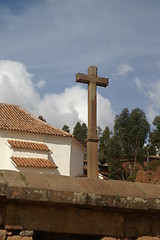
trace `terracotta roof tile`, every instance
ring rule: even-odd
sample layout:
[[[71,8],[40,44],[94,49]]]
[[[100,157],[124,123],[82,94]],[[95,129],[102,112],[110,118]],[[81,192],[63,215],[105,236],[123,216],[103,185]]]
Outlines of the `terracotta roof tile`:
[[[57,168],[57,167],[51,160],[47,160],[42,158],[35,158],[19,157],[12,157],[14,156],[11,157],[12,161],[17,165],[15,166],[22,167],[27,167],[42,168]]]
[[[24,141],[14,140],[8,140],[8,142],[12,148],[29,149],[43,151],[49,151],[49,149],[46,144],[39,143],[35,142]]]
[[[52,135],[68,137],[72,137],[72,134],[68,133],[64,131],[54,127],[38,119],[20,107],[16,105],[12,105],[8,104],[0,103],[0,129],[9,130],[26,132],[35,133]]]

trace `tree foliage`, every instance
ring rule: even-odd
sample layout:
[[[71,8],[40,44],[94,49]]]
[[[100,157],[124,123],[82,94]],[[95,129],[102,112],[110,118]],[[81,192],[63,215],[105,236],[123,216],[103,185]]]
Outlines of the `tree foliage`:
[[[160,148],[160,116],[156,116],[154,119],[153,124],[155,128],[150,134],[150,140],[151,144],[157,148],[159,153]]]
[[[82,123],[78,122],[77,123],[74,128],[73,134],[75,137],[77,139],[85,145],[86,145],[87,133],[87,129],[88,131],[86,124],[84,123],[80,124]]]
[[[135,161],[138,161],[143,162],[143,158],[144,152],[143,148],[149,133],[150,127],[150,126],[146,118],[146,116],[142,109],[136,108],[131,111],[131,113],[127,110],[129,109],[124,109],[121,114],[116,116],[115,120],[114,129],[114,133],[121,146],[121,150],[123,158],[125,158],[129,160],[133,157]]]
[[[132,153],[136,162],[137,161],[143,162],[143,151],[144,145],[148,136],[150,130],[150,126],[146,118],[146,116],[144,112],[141,109],[137,108],[133,110],[132,111],[130,115],[130,133],[131,141]]]
[[[103,132],[98,125],[97,130],[98,139],[100,139],[99,144],[98,154],[99,160],[102,164],[107,162],[109,166],[109,177],[113,179],[122,179],[126,174],[126,177],[132,177],[132,173],[134,169],[128,170],[124,170],[121,160],[126,160],[128,163],[132,160],[143,163],[144,157],[151,153],[154,154],[156,145],[160,149],[160,115],[155,118],[153,123],[155,127],[154,131],[149,134],[150,126],[142,109],[138,108],[133,109],[131,112],[126,108],[118,115],[116,115],[114,124],[113,131],[112,131],[106,126]],[[73,131],[73,135],[81,142],[86,146],[87,132],[87,127],[85,123],[77,122],[75,126]],[[64,125],[63,130],[70,132],[68,125]],[[149,144],[145,145],[145,144],[147,139]],[[150,135],[150,141],[148,140]]]
[[[103,132],[100,138],[99,145],[99,160],[101,163],[105,163],[107,161],[108,157],[110,140],[110,134],[111,134],[109,129],[110,128],[106,127]]]
[[[65,124],[62,129],[63,130],[69,133],[70,133],[70,129],[69,126]]]
[[[100,138],[99,149],[99,161],[102,163],[108,162],[109,166],[109,177],[113,179],[123,179],[124,175],[128,176],[128,170],[125,171],[122,167],[121,160],[125,160],[129,162],[134,159],[135,162],[138,161],[143,163],[144,156],[146,150],[144,147],[145,142],[148,136],[150,128],[149,124],[143,111],[138,108],[134,109],[130,112],[126,107],[119,115],[116,115],[114,125],[113,132],[110,131],[108,127],[105,128]],[[132,171],[129,172],[132,174]]]
[[[45,118],[41,115],[37,118],[44,122],[46,122]]]
[[[128,109],[126,108],[124,109],[123,109],[120,115],[116,115],[115,119],[114,128],[114,135],[119,143],[121,148],[121,154],[123,157],[124,158],[130,159],[131,157],[131,147],[130,130],[130,114]]]
[[[114,179],[122,179],[122,177],[123,169],[120,161],[121,157],[121,149],[120,145],[115,136],[114,137],[107,126],[104,130],[100,139],[99,150],[99,160],[102,164],[106,162],[109,164],[109,178]]]

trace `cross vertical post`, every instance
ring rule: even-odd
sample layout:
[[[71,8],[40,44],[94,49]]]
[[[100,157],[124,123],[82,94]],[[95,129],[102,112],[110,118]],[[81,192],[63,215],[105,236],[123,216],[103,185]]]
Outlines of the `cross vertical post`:
[[[107,87],[108,85],[108,78],[97,77],[97,67],[93,66],[89,66],[91,67],[88,67],[88,75],[83,74],[79,73],[76,74],[76,82],[79,82],[88,84],[88,128],[87,141],[86,139],[87,145],[87,177],[90,178],[98,178],[98,146],[97,125],[97,100],[96,91],[97,93],[96,87],[98,86]]]

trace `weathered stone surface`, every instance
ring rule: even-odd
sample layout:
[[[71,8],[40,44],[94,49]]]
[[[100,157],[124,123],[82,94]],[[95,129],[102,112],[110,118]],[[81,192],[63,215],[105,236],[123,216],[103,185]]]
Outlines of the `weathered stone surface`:
[[[27,230],[23,230],[20,232],[20,236],[29,236],[27,237],[33,236],[34,232],[34,231]]]
[[[0,229],[0,240],[5,240],[6,236],[6,230]]]
[[[159,240],[160,238],[158,237],[145,236],[137,238],[137,240]],[[119,239],[116,238],[105,237],[100,240],[121,240],[118,238]],[[122,239],[125,240],[129,240],[127,237],[126,239]]]
[[[118,237],[118,239],[110,237],[105,237],[100,240],[120,240]]]
[[[135,221],[135,225],[136,233],[137,231],[139,236],[147,235],[149,234],[152,227],[152,223],[148,217],[147,219],[147,215],[145,219],[143,216],[139,215],[139,219],[138,217],[136,223]]]
[[[74,234],[98,236],[103,236],[132,237],[146,235],[160,235],[160,185],[156,185],[140,183],[135,183],[120,181],[110,181],[81,178],[75,178],[60,176],[45,174],[34,174],[22,172],[20,173],[9,171],[2,171],[4,175],[0,186],[6,185],[6,193],[0,196],[0,212],[1,224],[7,227],[6,229],[24,230],[27,229],[37,231],[46,231],[51,233]]]
[[[8,236],[12,236],[13,235],[12,230],[6,230]]]
[[[119,214],[98,209],[94,210],[89,208],[82,208],[84,209],[73,207],[56,205],[54,206],[49,206],[38,204],[37,205],[31,204],[29,206],[22,203],[20,205],[12,203],[7,206],[7,212],[5,221],[6,221],[13,225],[13,223],[26,229],[33,229],[39,231],[55,232],[78,234],[99,235],[97,234],[106,235],[107,232],[111,236],[115,235],[122,236],[123,234],[123,215],[119,213]]]
[[[155,185],[140,183],[134,183],[122,181],[117,181],[111,180],[105,181],[105,180],[81,178],[72,178],[68,177],[45,174],[37,174],[27,173],[23,172],[19,173],[11,171],[2,171],[4,178],[7,184],[7,188],[6,197],[9,199],[17,199],[40,202],[42,201],[47,202],[68,203],[72,204],[97,206],[110,207],[114,207],[130,209],[160,209],[160,203],[159,199],[160,193],[160,185]]]
[[[160,235],[159,233],[160,225],[160,218],[154,218],[154,219],[152,223],[152,228],[153,234],[154,236],[159,235]]]
[[[135,222],[134,215],[129,215],[131,216],[128,216],[125,222],[125,228],[124,226],[125,232],[125,236],[129,236],[127,237],[132,236],[136,236],[137,234],[135,226]]]
[[[88,85],[88,123],[87,144],[87,176],[90,178],[97,178],[98,180],[98,153],[97,155],[98,150],[98,146],[97,127],[97,109],[96,105],[97,105],[96,95],[97,89],[96,91],[97,86],[101,86],[106,87],[108,86],[108,78],[102,78],[97,76],[97,67],[93,66],[89,66],[91,67],[88,67],[88,73],[87,75],[78,73],[77,75],[76,73],[76,82],[87,83]]]
[[[158,237],[144,236],[143,237],[139,237],[137,240],[159,240],[160,238]]]
[[[3,172],[0,172],[0,196],[6,196],[6,189],[7,185],[6,187],[6,182],[3,176]]]
[[[21,236],[18,235],[14,236],[8,236],[7,240],[33,240],[33,238],[31,237],[23,237]]]

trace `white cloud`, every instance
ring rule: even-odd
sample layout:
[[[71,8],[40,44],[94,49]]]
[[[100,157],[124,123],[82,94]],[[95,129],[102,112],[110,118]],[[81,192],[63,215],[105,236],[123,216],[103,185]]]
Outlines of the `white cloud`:
[[[142,82],[141,81],[137,76],[134,80],[135,83],[139,90],[142,90]]]
[[[134,80],[135,83],[139,90],[141,90],[141,93],[144,94],[145,98],[145,101],[147,101],[146,114],[149,121],[152,125],[153,119],[154,121],[155,116],[160,115],[160,80],[149,82],[151,83],[144,82],[137,77]]]
[[[33,76],[29,73],[27,71],[25,67],[22,63],[9,60],[4,60],[6,61],[0,61],[0,101],[2,102],[13,103],[11,102],[18,104],[18,103],[27,108],[32,106],[33,100],[35,105],[37,105],[40,100],[40,98],[39,94],[34,88],[33,81],[32,83],[32,78]]]
[[[110,101],[99,94],[98,93],[97,105],[97,109],[98,115],[97,113],[98,117],[97,115],[98,119],[97,120],[97,125],[103,128],[107,127],[105,126],[110,126],[108,127],[112,128],[114,124],[114,119],[115,115],[111,107],[111,105]]]
[[[148,106],[147,111],[147,117],[150,123],[153,123],[153,121],[155,117],[155,116],[159,115],[157,111],[155,109],[154,104],[152,104]]]
[[[45,86],[46,85],[46,81],[42,80],[38,81],[36,86],[40,89],[42,89],[44,85]]]
[[[148,88],[146,92],[146,94],[155,105],[155,107],[156,107],[160,108],[160,80],[155,81],[157,82],[153,82],[149,84],[148,83]]]
[[[33,75],[29,74],[23,64],[19,62],[15,62],[10,60],[0,61],[0,101],[6,103],[16,104],[21,106],[32,113],[36,116],[42,115],[47,121],[49,123],[57,127],[62,128],[64,124],[67,124],[72,130],[75,125],[77,121],[86,122],[87,124],[87,90],[79,85],[74,86],[67,88],[62,92],[58,94],[54,93],[54,92],[46,94],[41,97],[36,87],[33,82]],[[109,100],[98,94],[98,124],[103,128],[107,125],[112,128],[113,125],[114,113],[112,110]],[[44,82],[43,81],[39,81],[40,86],[43,86]]]
[[[155,116],[160,115],[160,84],[160,80],[157,80],[157,81],[146,84],[143,84],[140,82],[141,89],[144,94],[148,99],[148,104],[149,102],[146,113],[149,121],[152,123],[154,119]],[[139,83],[137,80],[138,84],[139,84]]]
[[[128,64],[124,64],[126,63],[122,64],[117,68],[116,76],[117,75],[122,76],[126,76],[129,72],[133,72],[134,71],[133,67]]]

